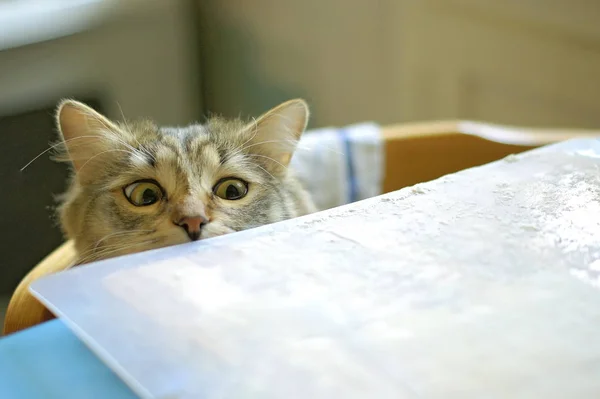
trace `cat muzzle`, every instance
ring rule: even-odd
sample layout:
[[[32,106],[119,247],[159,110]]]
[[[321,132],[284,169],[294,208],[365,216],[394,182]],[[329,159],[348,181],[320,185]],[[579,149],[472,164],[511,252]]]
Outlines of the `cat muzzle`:
[[[174,223],[183,228],[186,232],[191,240],[194,241],[198,240],[200,237],[202,227],[207,224],[207,219],[201,216],[196,216],[192,217],[185,217]]]

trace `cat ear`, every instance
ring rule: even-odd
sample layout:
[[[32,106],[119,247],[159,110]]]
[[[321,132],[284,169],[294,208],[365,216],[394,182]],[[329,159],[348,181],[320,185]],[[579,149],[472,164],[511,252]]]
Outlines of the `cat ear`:
[[[285,173],[298,142],[307,125],[309,116],[309,110],[305,101],[301,99],[295,99],[283,103],[267,112],[246,126],[245,131],[251,137],[244,146],[248,152],[257,155],[256,161],[261,163],[270,173],[277,174]]]
[[[108,151],[110,147],[108,138],[110,136],[114,137],[119,131],[119,127],[105,117],[88,106],[82,103],[72,100],[63,100],[59,106],[56,115],[57,124],[60,132],[63,143],[67,150],[63,157],[58,156],[56,160],[63,161],[70,161],[79,177],[80,173],[85,165],[102,154]],[[86,169],[94,169],[86,167]]]

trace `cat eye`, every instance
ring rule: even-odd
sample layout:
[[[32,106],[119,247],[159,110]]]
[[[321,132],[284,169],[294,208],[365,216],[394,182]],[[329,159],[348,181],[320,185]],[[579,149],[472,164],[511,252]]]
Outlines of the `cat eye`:
[[[240,179],[232,178],[226,178],[218,182],[213,189],[214,194],[219,197],[226,200],[237,200],[243,198],[247,194],[248,190],[248,184],[244,181]]]
[[[150,181],[138,181],[126,186],[123,190],[124,194],[129,201],[129,202],[138,207],[151,205],[161,200],[163,196],[163,190],[156,182]]]

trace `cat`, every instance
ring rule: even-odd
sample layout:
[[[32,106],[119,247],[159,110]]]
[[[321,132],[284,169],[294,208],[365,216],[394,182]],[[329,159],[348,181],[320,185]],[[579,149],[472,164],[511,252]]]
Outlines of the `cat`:
[[[55,115],[60,138],[54,160],[71,164],[72,171],[68,190],[59,198],[58,219],[65,236],[74,242],[77,264],[223,235],[315,212],[313,201],[287,167],[298,142],[307,125],[309,114],[307,104],[301,99],[286,101],[253,121],[229,120],[218,117],[209,118],[205,124],[193,124],[186,127],[159,127],[150,121],[118,123],[110,120],[85,104],[72,100],[62,100]]]

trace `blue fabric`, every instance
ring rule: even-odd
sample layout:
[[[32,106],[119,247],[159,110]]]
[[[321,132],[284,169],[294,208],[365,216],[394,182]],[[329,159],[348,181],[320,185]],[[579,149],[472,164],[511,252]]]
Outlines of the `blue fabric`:
[[[346,161],[346,167],[348,175],[348,203],[356,202],[358,199],[358,191],[356,179],[356,175],[354,169],[354,163],[352,147],[352,143],[348,133],[345,129],[340,129],[339,132],[344,145]]]
[[[137,399],[136,395],[106,366],[59,320],[54,320],[32,328],[0,339],[0,398],[16,399]]]

